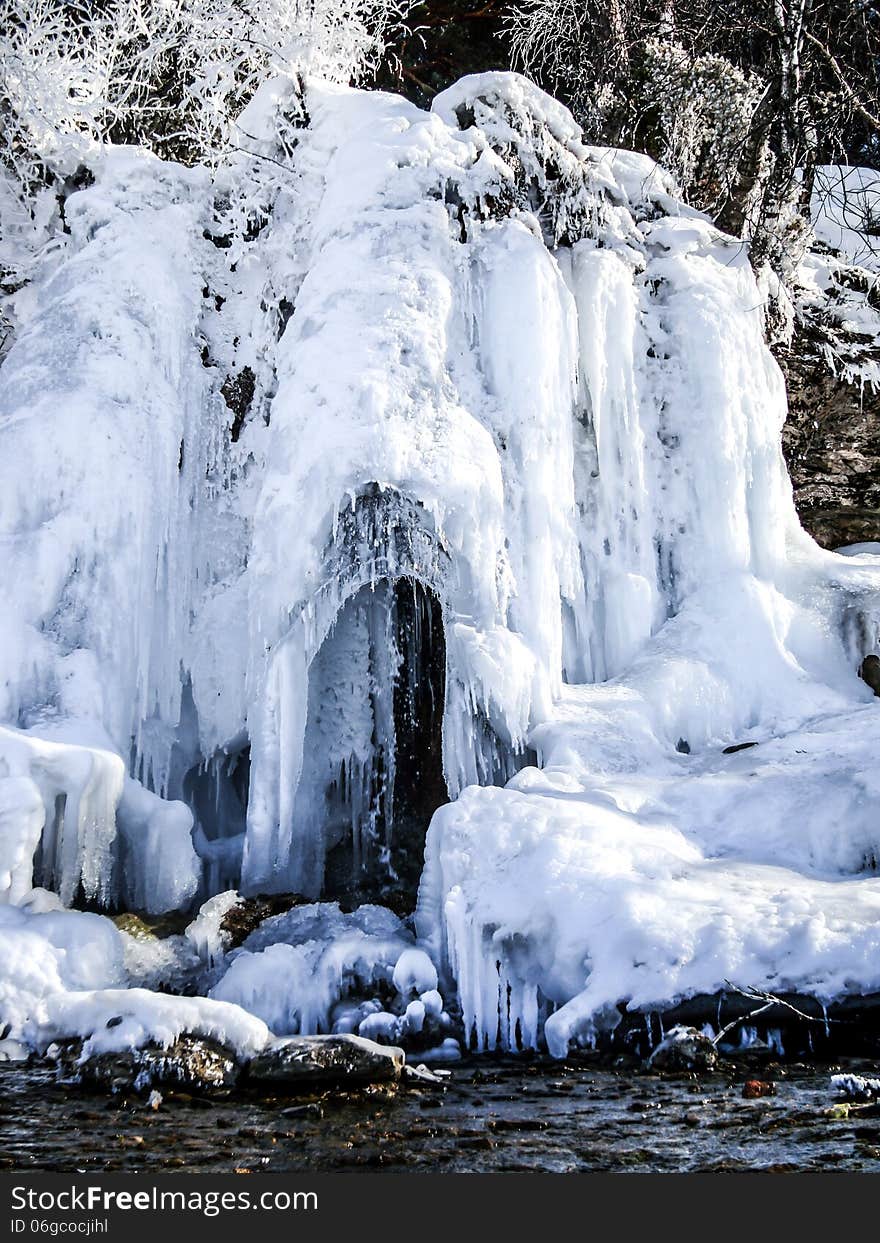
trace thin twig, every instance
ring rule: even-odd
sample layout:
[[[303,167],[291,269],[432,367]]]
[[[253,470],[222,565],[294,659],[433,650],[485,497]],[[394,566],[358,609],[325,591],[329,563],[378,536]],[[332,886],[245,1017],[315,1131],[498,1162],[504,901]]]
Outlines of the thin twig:
[[[844,94],[849,101],[855,112],[876,131],[880,131],[880,118],[869,110],[863,103],[851,85],[843,68],[828,47],[808,30],[803,30],[804,37],[820,54],[836,78]]]
[[[724,980],[725,987],[728,991],[754,1001],[760,1001],[762,1004],[754,1010],[733,1020],[718,1032],[711,1043],[717,1046],[725,1035],[733,1029],[777,1005],[789,1010],[806,1022],[828,1024],[839,1020],[828,1019],[827,1016],[810,1016],[789,1002],[775,994],[753,988],[744,989]]]

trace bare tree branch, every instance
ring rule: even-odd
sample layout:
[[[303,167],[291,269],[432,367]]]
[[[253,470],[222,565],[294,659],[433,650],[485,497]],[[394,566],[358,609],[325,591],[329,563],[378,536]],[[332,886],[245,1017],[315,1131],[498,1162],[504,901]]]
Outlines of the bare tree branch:
[[[781,997],[772,993],[752,988],[742,988],[725,979],[725,988],[730,992],[751,1000],[763,1003],[752,1011],[733,1020],[718,1032],[712,1043],[717,1046],[726,1034],[741,1025],[777,1006],[787,1009],[806,1022],[827,1024],[838,1021],[819,1016],[809,1015]]]
[[[827,46],[808,30],[804,29],[804,37],[819,53],[836,78],[845,96],[857,114],[875,131],[880,132],[880,117],[867,108],[853,89],[843,69],[836,58]]]

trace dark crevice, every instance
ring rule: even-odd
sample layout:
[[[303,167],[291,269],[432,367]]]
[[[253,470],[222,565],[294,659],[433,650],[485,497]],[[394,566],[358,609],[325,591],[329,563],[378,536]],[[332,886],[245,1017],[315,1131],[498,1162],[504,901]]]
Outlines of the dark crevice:
[[[413,909],[423,864],[425,836],[434,811],[449,799],[443,770],[442,733],[445,696],[446,656],[442,609],[436,594],[412,578],[401,578],[389,585],[385,596],[369,587],[361,589],[355,608],[389,608],[391,645],[395,649],[388,670],[393,726],[386,738],[374,730],[372,772],[367,776],[368,796],[358,812],[356,805],[363,789],[356,777],[345,773],[326,792],[326,802],[336,819],[361,820],[358,844],[351,830],[329,849],[325,861],[323,895],[351,908],[365,901],[379,901],[403,914]],[[377,705],[373,712],[377,725],[382,717]]]

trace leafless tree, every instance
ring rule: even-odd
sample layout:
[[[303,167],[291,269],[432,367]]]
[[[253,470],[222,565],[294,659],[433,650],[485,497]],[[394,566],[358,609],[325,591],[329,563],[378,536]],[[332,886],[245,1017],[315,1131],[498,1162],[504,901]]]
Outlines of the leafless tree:
[[[880,7],[872,0],[584,0],[513,0],[509,21],[516,64],[571,104],[592,141],[642,147],[672,166],[691,202],[711,212],[721,227],[749,239],[755,267],[767,265],[786,281],[796,265],[809,238],[809,206],[818,167],[834,162],[875,166],[880,158]]]
[[[91,144],[103,140],[143,144],[162,155],[189,163],[217,160],[228,148],[235,118],[263,80],[275,73],[302,69],[342,83],[369,79],[384,53],[387,39],[404,18],[413,0],[0,0],[0,208],[3,234],[18,248],[19,261],[27,264],[28,232],[39,234],[40,217],[52,200],[44,192],[71,175]],[[0,242],[0,267],[17,266]]]

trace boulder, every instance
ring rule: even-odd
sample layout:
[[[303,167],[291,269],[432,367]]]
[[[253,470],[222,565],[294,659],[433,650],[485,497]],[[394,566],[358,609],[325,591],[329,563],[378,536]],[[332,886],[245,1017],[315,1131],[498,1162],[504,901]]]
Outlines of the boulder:
[[[677,1071],[702,1071],[711,1070],[717,1064],[717,1050],[712,1040],[696,1028],[679,1025],[671,1029],[661,1043],[653,1052],[649,1060],[651,1069]]]
[[[328,1087],[361,1086],[365,1084],[395,1082],[401,1078],[405,1061],[405,1054],[397,1047],[380,1045],[370,1040],[350,1034],[292,1037],[279,1039],[271,1043],[247,1065],[249,1081],[260,1083],[285,1084],[306,1090],[313,1086]]]
[[[140,914],[126,911],[110,917],[120,931],[141,940],[150,940],[165,939],[182,934],[190,920],[188,915],[178,911],[172,911],[157,915]]]
[[[876,696],[880,697],[880,657],[873,653],[866,656],[862,662],[859,671],[859,675],[862,679],[872,690]]]
[[[307,900],[302,895],[294,893],[258,894],[247,897],[242,897],[224,913],[220,923],[220,931],[225,952],[241,946],[248,937],[263,921],[274,916],[285,913],[296,906],[306,904]]]
[[[58,1054],[58,1072],[62,1081],[116,1092],[127,1091],[147,1093],[158,1087],[200,1091],[234,1087],[238,1079],[239,1067],[234,1051],[218,1042],[201,1036],[182,1034],[170,1046],[149,1045],[133,1050],[99,1053],[83,1057],[83,1041],[71,1041],[61,1047]]]
[[[776,1085],[770,1081],[754,1079],[749,1079],[744,1083],[741,1096],[745,1099],[756,1099],[771,1096],[776,1094]]]

